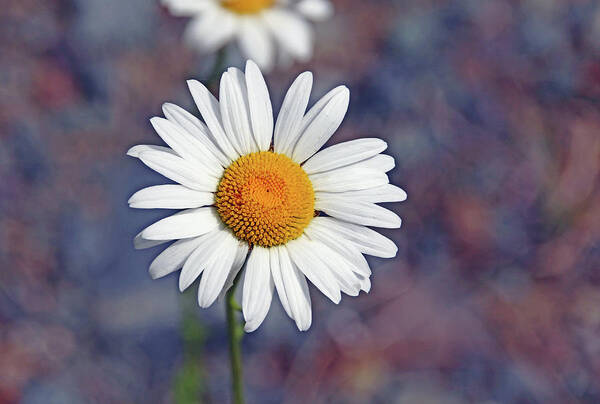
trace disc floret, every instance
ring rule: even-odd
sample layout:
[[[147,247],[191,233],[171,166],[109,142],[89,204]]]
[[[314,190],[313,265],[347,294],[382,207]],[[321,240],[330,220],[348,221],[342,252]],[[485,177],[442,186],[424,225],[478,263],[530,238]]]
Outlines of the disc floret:
[[[263,247],[270,247],[284,244],[299,237],[314,216],[315,197],[312,184],[301,166],[286,156],[269,151],[247,154],[234,161],[225,171],[219,183],[215,199],[218,212],[222,220],[234,233],[238,238]]]

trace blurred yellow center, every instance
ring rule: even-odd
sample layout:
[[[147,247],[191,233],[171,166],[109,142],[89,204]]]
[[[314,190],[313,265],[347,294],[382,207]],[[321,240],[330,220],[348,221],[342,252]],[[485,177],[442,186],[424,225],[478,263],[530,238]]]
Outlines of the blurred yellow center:
[[[314,216],[314,207],[315,199],[312,184],[301,166],[286,156],[268,151],[249,154],[239,158],[226,169],[216,191],[216,206],[221,219],[241,239],[265,247],[280,245],[299,237]]]
[[[221,0],[222,6],[236,13],[241,14],[252,14],[257,13],[263,10],[263,9],[271,7],[275,2],[275,0]]]

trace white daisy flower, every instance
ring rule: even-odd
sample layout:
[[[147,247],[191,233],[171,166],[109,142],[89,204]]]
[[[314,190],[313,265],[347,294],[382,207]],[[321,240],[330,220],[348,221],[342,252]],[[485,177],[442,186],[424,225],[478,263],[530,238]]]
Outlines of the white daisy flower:
[[[311,326],[311,304],[307,279],[337,305],[342,292],[352,296],[369,291],[371,270],[363,254],[386,258],[394,257],[398,249],[393,242],[367,226],[397,229],[401,224],[401,218],[376,203],[403,201],[407,195],[402,189],[390,184],[386,173],[394,167],[394,158],[381,153],[388,147],[382,139],[367,138],[343,142],[318,151],[341,125],[349,104],[349,91],[344,85],[333,89],[307,110],[313,80],[311,72],[301,73],[289,88],[275,122],[266,82],[257,65],[249,60],[244,73],[237,68],[229,68],[220,80],[220,100],[216,99],[205,86],[193,79],[187,83],[204,122],[176,105],[163,104],[165,118],[153,117],[150,122],[168,146],[140,145],[130,148],[128,155],[139,158],[145,165],[177,183],[149,187],[136,192],[129,200],[130,208],[155,208],[184,209],[147,227],[135,237],[135,248],[145,248],[176,240],[153,260],[149,270],[152,278],[159,278],[182,268],[179,278],[179,287],[182,292],[199,277],[198,302],[201,307],[208,307],[229,288],[245,262],[242,307],[247,332],[255,330],[265,319],[275,289],[286,312],[302,331]]]
[[[211,53],[236,38],[240,49],[245,56],[256,61],[263,70],[270,70],[275,63],[275,46],[279,45],[279,57],[282,62],[291,58],[303,62],[311,59],[313,48],[312,27],[308,21],[323,21],[331,16],[333,8],[329,0],[162,0],[163,4],[168,8],[173,15],[193,17],[184,34],[185,41],[191,46],[204,53]]]

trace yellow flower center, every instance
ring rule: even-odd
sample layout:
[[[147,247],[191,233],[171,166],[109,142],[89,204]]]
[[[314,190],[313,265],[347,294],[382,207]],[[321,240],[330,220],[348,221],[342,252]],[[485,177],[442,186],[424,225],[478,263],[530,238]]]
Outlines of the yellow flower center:
[[[271,7],[275,2],[275,0],[221,0],[222,6],[238,14],[252,14],[257,13],[263,10],[263,9]]]
[[[280,245],[299,237],[314,216],[314,207],[315,199],[312,184],[301,166],[284,155],[268,151],[249,154],[237,159],[226,169],[216,191],[215,205],[222,220],[235,234],[240,239],[265,247]]]

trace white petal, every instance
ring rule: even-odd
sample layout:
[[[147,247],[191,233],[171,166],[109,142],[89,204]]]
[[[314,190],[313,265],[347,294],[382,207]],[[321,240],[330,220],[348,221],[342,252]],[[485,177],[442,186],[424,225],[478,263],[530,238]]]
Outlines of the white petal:
[[[169,240],[195,237],[210,232],[221,223],[218,214],[214,208],[209,207],[198,208],[185,210],[160,220],[144,229],[141,234],[143,238],[150,240]]]
[[[305,230],[305,233],[311,240],[318,241],[326,245],[343,257],[346,257],[353,271],[367,277],[371,275],[371,271],[365,258],[353,243],[330,230],[319,221],[313,220]]]
[[[196,49],[201,52],[208,53],[213,52],[222,46],[234,36],[237,28],[237,20],[231,13],[223,12],[217,8],[206,12],[194,18],[188,25],[184,33],[184,41],[191,47]]]
[[[219,102],[222,120],[225,131],[232,142],[238,151],[240,155],[243,155],[258,151],[258,147],[254,141],[250,125],[247,94],[244,75],[239,69],[231,68],[222,75],[220,83],[220,98]]]
[[[401,219],[393,212],[380,206],[366,202],[358,202],[348,201],[341,198],[337,199],[320,200],[314,209],[322,211],[333,217],[349,222],[367,226],[371,226],[385,228],[399,228],[401,225]]]
[[[273,67],[275,54],[273,40],[270,34],[260,20],[255,18],[241,18],[238,34],[238,40],[241,51],[249,58],[253,60],[266,72],[270,71]]]
[[[270,248],[271,266],[271,270],[274,282],[281,302],[288,316],[295,320],[297,326],[300,331],[306,331],[310,327],[312,320],[311,303],[307,281],[305,277],[295,265],[291,262],[287,249],[283,246]]]
[[[216,144],[212,141],[210,132],[206,125],[193,115],[184,109],[174,104],[168,103],[164,103],[162,109],[165,116],[168,120],[178,125],[184,129],[196,139],[204,145],[223,167],[227,167],[231,162],[229,158],[225,156]]]
[[[293,156],[294,161],[301,163],[317,152],[329,139],[338,128],[343,120],[348,108],[350,94],[348,89],[344,88],[330,100],[316,116],[300,136],[293,152]]]
[[[359,162],[352,166],[358,166],[362,167],[375,169],[382,172],[387,172],[391,170],[395,167],[395,162],[394,158],[388,155],[382,154],[377,155]]]
[[[331,90],[319,99],[308,111],[304,116],[300,128],[300,133],[303,133],[306,129],[319,114],[332,98],[343,92],[348,90],[345,86],[341,85]]]
[[[226,292],[230,289],[239,271],[242,267],[246,259],[248,253],[249,247],[247,242],[238,239],[238,243],[236,247],[236,256],[233,264],[221,292],[220,297],[223,297]]]
[[[223,169],[216,157],[212,154],[210,150],[190,134],[179,126],[166,119],[157,117],[154,117],[150,120],[152,125],[158,134],[177,154],[185,159],[192,161],[202,167],[203,171],[217,178],[221,177],[223,173]]]
[[[337,281],[325,263],[319,257],[316,253],[316,248],[315,243],[311,241],[305,236],[302,236],[297,239],[287,243],[286,247],[292,261],[304,274],[321,292],[335,303],[338,304],[341,299],[340,288]]]
[[[362,138],[333,145],[318,152],[305,162],[302,166],[304,170],[307,174],[311,174],[330,170],[343,167],[366,159],[376,155],[387,148],[387,143],[381,139],[373,138]]]
[[[201,237],[197,237],[193,238],[183,239],[174,243],[164,250],[154,259],[150,265],[149,272],[152,278],[155,279],[165,276],[181,268],[192,252],[200,245]]]
[[[315,192],[341,192],[365,189],[377,187],[389,183],[388,176],[379,170],[352,165],[332,170],[325,172],[309,175],[310,180],[313,185]]]
[[[383,258],[393,258],[397,252],[397,248],[393,241],[373,230],[366,227],[327,217],[315,217],[311,222],[311,226],[317,223],[338,234],[340,238],[345,238],[353,243],[359,248],[362,253]]]
[[[282,271],[281,266],[279,260],[279,247],[269,248],[269,254],[271,273],[273,278],[274,284],[278,293],[280,301],[287,315],[291,317],[292,315],[290,310],[289,303],[283,284],[282,276],[281,271]]]
[[[214,204],[214,194],[209,192],[196,191],[180,185],[168,184],[148,187],[138,191],[129,198],[128,203],[131,208],[148,209],[160,208],[165,209],[183,209],[194,208]]]
[[[204,11],[211,6],[211,0],[162,0],[161,3],[168,8],[170,13],[175,16],[188,16],[197,14]]]
[[[205,269],[213,262],[215,254],[224,252],[220,248],[227,232],[221,227],[199,237],[199,244],[193,252],[185,262],[179,277],[179,288],[182,292],[190,286]]]
[[[139,232],[134,238],[134,248],[139,250],[140,249],[144,249],[151,248],[170,241],[171,240],[148,240],[142,237],[142,232]]]
[[[269,310],[272,298],[274,285],[271,275],[270,266],[269,249],[257,246],[254,246],[246,265],[243,288],[242,306],[244,318],[246,323],[244,328],[246,332],[251,332],[257,329],[263,322]]]
[[[377,187],[363,190],[342,192],[338,193],[326,192],[315,192],[315,198],[317,202],[327,200],[333,198],[337,199],[340,198],[346,199],[349,201],[377,203],[396,202],[401,202],[407,200],[407,194],[403,189],[391,184],[387,184]]]
[[[311,57],[313,52],[313,46],[312,29],[308,22],[291,12],[280,9],[271,9],[263,12],[263,17],[274,36],[284,50],[298,60],[304,62],[308,61]]]
[[[171,149],[167,147],[154,145],[137,145],[132,147],[127,151],[127,155],[138,159],[141,153],[147,151],[160,151],[168,153],[177,156],[177,153]]]
[[[333,14],[333,7],[330,1],[326,0],[300,0],[296,6],[297,10],[309,19],[315,21],[315,22],[322,21],[329,19]]]
[[[370,291],[371,287],[371,282],[369,277],[363,277],[365,278],[361,279],[361,290],[362,290],[367,293]]]
[[[251,61],[247,61],[245,73],[248,92],[249,107],[253,131],[256,141],[261,151],[266,151],[270,148],[274,124],[272,106],[267,86],[262,74],[257,65]]]
[[[354,266],[343,256],[334,251],[325,244],[318,241],[314,241],[313,244],[316,254],[318,254],[319,258],[329,269],[337,281],[341,291],[351,296],[358,296],[361,287],[361,283],[357,276],[353,273],[352,269]]]
[[[210,306],[216,299],[222,290],[229,274],[236,260],[238,240],[228,229],[220,231],[223,235],[219,243],[208,256],[205,264],[205,268],[199,285],[198,294],[198,302],[200,307],[205,308]]]
[[[282,153],[290,155],[297,140],[302,121],[309,99],[313,81],[313,77],[311,72],[304,72],[297,77],[290,87],[284,99],[275,125],[274,142],[274,151],[277,153]]]
[[[196,80],[188,80],[187,82],[193,98],[203,118],[206,123],[215,142],[227,157],[232,161],[238,158],[239,154],[235,149],[225,133],[221,123],[221,118],[220,114],[219,103],[216,99],[205,86]]]
[[[195,190],[212,192],[216,191],[218,183],[218,178],[207,174],[196,164],[170,153],[162,151],[144,151],[139,154],[140,160],[150,168],[168,178],[182,185]]]

